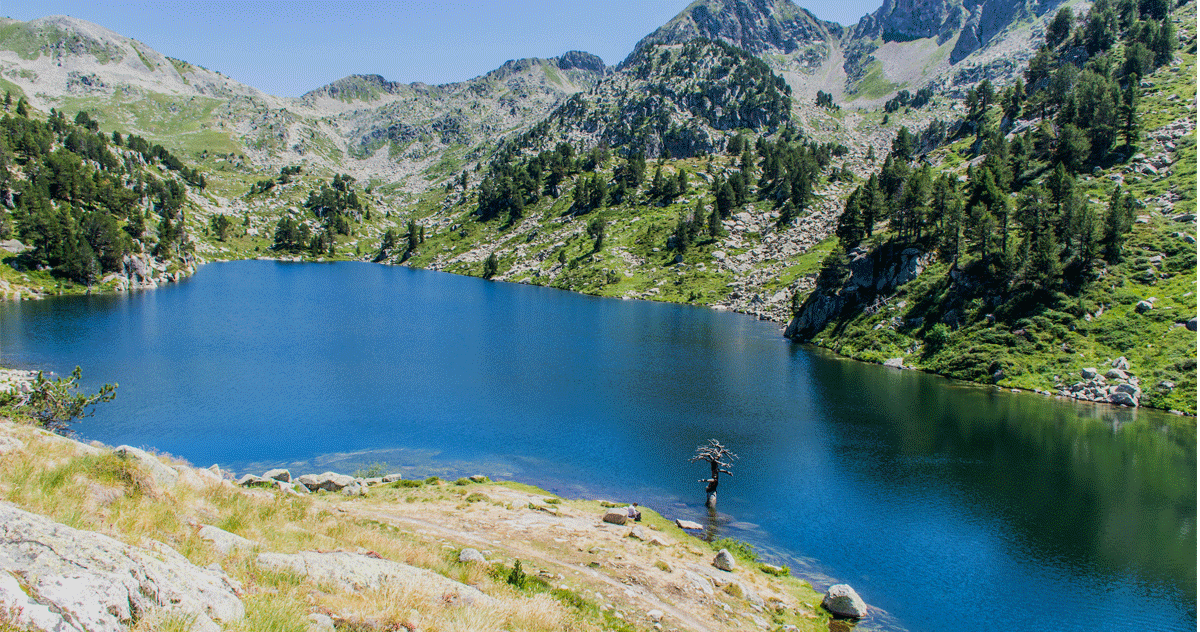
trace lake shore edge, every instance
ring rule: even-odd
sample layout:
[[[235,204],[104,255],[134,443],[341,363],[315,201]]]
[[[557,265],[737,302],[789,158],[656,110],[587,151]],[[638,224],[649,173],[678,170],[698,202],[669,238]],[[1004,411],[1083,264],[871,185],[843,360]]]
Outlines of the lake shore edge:
[[[103,543],[108,555],[146,569],[129,615],[100,614],[136,630],[169,628],[182,619],[194,624],[177,629],[258,630],[263,616],[288,619],[309,629],[390,629],[410,623],[432,631],[464,623],[505,621],[522,629],[643,630],[735,630],[766,625],[772,629],[828,630],[831,617],[812,585],[780,568],[754,561],[753,551],[730,541],[732,570],[722,570],[716,549],[647,507],[640,522],[626,521],[623,505],[600,500],[569,500],[528,485],[476,476],[453,481],[351,476],[331,472],[294,478],[284,469],[238,479],[218,467],[198,468],[178,459],[127,446],[111,447],[55,434],[23,420],[0,416],[0,487],[7,524],[0,532],[0,546],[20,561],[20,547],[51,546],[80,575],[103,572],[79,563],[87,542]],[[22,605],[25,614],[87,607],[82,596],[102,604],[110,597],[84,590],[65,606],[42,588],[55,572],[42,565],[0,569],[0,602]],[[202,585],[211,592],[170,604],[181,582]],[[24,577],[20,596],[3,582],[7,577]],[[5,621],[39,628],[34,620]],[[161,563],[172,569],[155,576]],[[145,595],[163,595],[159,604]]]
[[[1004,386],[982,381],[974,381],[920,367],[879,361],[861,354],[847,353],[833,340],[827,344],[809,341],[805,343],[834,354],[839,357],[867,363],[888,366],[900,370],[913,370],[983,387],[1014,393],[1032,393],[1061,400],[1068,399],[1117,408],[1145,408],[1196,419],[1195,412],[1161,408],[1150,405],[1131,405],[1086,399],[1083,392],[1055,392],[1045,389]],[[192,267],[179,270],[164,283],[144,286],[120,286],[118,280],[91,287],[86,292],[78,291],[58,294],[59,296],[89,294],[117,294],[153,289],[188,279],[205,264],[212,263],[225,263],[239,261],[274,261],[280,263],[339,263],[346,262],[373,263],[386,266],[409,267],[406,263],[397,264],[384,261],[376,261],[345,258],[308,258],[301,256],[258,256],[239,259],[198,259]],[[786,338],[785,331],[789,323],[777,319],[768,313],[755,313],[732,310],[720,304],[680,303],[652,297],[620,300],[643,300],[662,303],[687,304],[719,311],[730,311],[781,325],[780,336]],[[0,287],[0,296],[5,300],[22,300],[50,298],[56,295],[31,293],[25,288],[26,294],[24,298],[12,299],[8,298],[9,289]],[[432,272],[444,272],[460,276],[483,278],[482,276],[446,270],[426,270]],[[493,279],[494,282],[513,283],[520,285],[531,285],[527,283]],[[592,295],[559,288],[550,288],[579,294]],[[19,298],[22,288],[14,288]],[[426,268],[411,268],[418,271]]]

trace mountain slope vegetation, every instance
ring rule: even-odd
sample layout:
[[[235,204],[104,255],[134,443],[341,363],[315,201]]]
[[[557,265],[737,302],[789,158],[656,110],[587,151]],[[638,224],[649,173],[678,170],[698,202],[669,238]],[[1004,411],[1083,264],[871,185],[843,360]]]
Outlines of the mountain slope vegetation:
[[[1187,324],[1194,312],[1194,191],[1195,3],[1122,0],[1086,4],[890,1],[851,28],[824,23],[787,0],[698,0],[646,38],[614,69],[587,52],[511,61],[485,76],[442,86],[393,83],[377,75],[352,75],[292,100],[268,95],[85,22],[64,17],[0,24],[0,87],[25,103],[30,124],[88,128],[53,132],[46,155],[76,153],[80,181],[107,182],[119,202],[89,201],[56,185],[45,188],[46,212],[25,208],[62,158],[29,158],[13,145],[2,231],[29,247],[2,276],[25,294],[134,286],[133,267],[163,281],[204,261],[266,256],[318,260],[372,260],[619,297],[686,302],[736,310],[783,322],[794,318],[790,334],[869,361],[891,360],[965,379],[1097,398],[1115,385],[1078,380],[1079,372],[1126,358],[1140,404],[1189,411],[1195,368],[1166,358],[1195,355]]]
[[[967,115],[947,134],[946,145],[916,164],[911,134],[902,128],[882,169],[850,194],[837,228],[841,248],[826,259],[818,289],[808,297],[788,331],[794,338],[817,341],[847,355],[880,361],[898,357],[906,364],[969,380],[1023,387],[1099,401],[1194,411],[1196,386],[1195,347],[1195,233],[1179,230],[1195,222],[1195,113],[1185,100],[1195,100],[1194,81],[1183,95],[1163,95],[1160,85],[1174,83],[1172,75],[1194,76],[1194,26],[1182,36],[1190,48],[1177,58],[1176,20],[1194,23],[1194,3],[1173,16],[1157,5],[1101,2],[1077,23],[1066,8],[1059,31],[1050,33],[1018,82],[999,92],[986,81],[966,95]],[[1142,135],[1147,119],[1171,121]],[[1092,384],[1097,368],[1111,383]]]

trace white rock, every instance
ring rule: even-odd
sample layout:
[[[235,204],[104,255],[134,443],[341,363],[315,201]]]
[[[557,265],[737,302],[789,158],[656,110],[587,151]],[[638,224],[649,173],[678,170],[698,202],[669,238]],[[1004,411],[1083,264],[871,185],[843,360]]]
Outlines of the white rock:
[[[701,525],[693,521],[681,519],[676,519],[675,524],[680,528],[686,530],[702,530],[705,528]]]
[[[320,489],[327,491],[338,491],[354,483],[354,478],[346,475],[339,474],[332,472],[327,472],[317,475],[304,475],[297,478],[297,482],[301,483],[313,491]]]
[[[241,620],[246,612],[232,585],[221,575],[194,565],[178,554],[166,554],[170,547],[160,546],[158,554],[130,546],[104,535],[71,528],[38,515],[0,504],[0,569],[21,576],[29,589],[31,600],[91,631],[124,631],[134,620],[161,609],[195,615],[202,628],[209,617],[229,623]]]
[[[481,552],[473,548],[464,548],[460,553],[458,559],[460,563],[476,563],[485,564],[488,562]]]
[[[66,621],[61,614],[53,611],[47,606],[38,603],[25,594],[18,581],[9,572],[0,572],[0,610],[9,613],[15,623],[25,627],[46,632],[79,632],[79,628]]]
[[[257,546],[255,542],[211,525],[201,525],[198,535],[201,539],[212,543],[214,548],[224,556],[238,550],[249,550]]]
[[[318,613],[313,613],[308,616],[309,624],[304,632],[335,632],[336,629],[332,618],[324,614]]]

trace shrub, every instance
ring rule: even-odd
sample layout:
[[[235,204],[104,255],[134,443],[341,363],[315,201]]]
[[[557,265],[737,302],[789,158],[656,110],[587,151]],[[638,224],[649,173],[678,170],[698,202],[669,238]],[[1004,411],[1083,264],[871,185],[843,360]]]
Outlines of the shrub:
[[[87,395],[77,392],[81,370],[78,365],[69,377],[49,380],[39,371],[30,391],[26,393],[11,392],[0,399],[0,403],[14,406],[30,417],[39,425],[55,432],[67,433],[69,424],[75,420],[94,415],[94,405],[114,400],[117,384],[105,384],[95,395]]]
[[[518,558],[514,563],[514,564],[506,579],[507,583],[518,589],[525,589],[528,579],[524,571],[523,571],[521,562]]]
[[[726,549],[737,558],[749,562],[757,562],[758,558],[753,546],[750,544],[736,539],[727,537],[710,542],[710,546],[715,550]]]

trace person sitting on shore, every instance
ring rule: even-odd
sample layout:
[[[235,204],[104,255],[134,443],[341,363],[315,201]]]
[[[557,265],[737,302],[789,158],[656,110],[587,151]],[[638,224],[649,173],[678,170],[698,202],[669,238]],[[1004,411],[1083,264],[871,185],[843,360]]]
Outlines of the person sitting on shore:
[[[627,516],[635,521],[640,522],[641,520],[641,513],[638,507],[638,503],[634,502],[631,506],[627,507]]]

